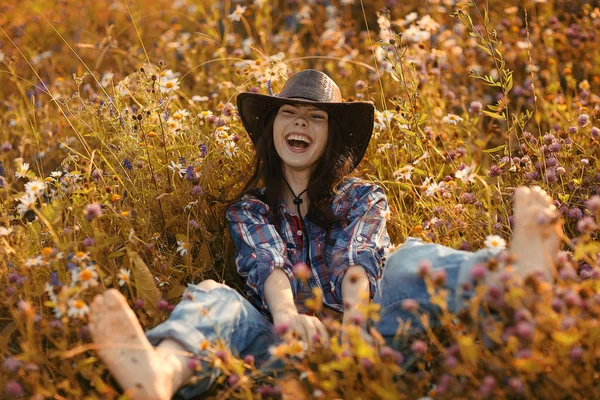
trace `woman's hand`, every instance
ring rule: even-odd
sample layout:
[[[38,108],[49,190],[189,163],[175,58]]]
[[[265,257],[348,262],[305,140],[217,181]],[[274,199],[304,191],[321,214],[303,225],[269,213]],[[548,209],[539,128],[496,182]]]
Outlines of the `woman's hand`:
[[[290,330],[298,333],[303,341],[306,343],[310,343],[314,342],[316,337],[319,337],[322,342],[326,342],[330,339],[328,333],[323,323],[316,317],[298,313],[297,311],[293,312],[287,311],[288,312],[277,313],[273,315],[274,324],[276,327],[286,326]]]

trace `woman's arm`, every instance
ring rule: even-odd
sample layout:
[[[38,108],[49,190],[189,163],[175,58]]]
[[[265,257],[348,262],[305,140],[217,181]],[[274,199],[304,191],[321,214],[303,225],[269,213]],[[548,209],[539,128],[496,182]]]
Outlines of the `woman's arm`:
[[[369,280],[364,266],[354,266],[348,268],[342,282],[342,295],[344,307],[343,323],[346,324],[351,322],[353,316],[360,316],[359,307],[370,300],[361,296],[361,293],[369,293]]]
[[[311,342],[317,333],[326,343],[329,338],[325,327],[319,319],[313,316],[299,314],[296,308],[289,279],[283,270],[277,268],[269,275],[264,284],[264,295],[275,325],[287,324],[289,329],[298,333],[306,343]]]

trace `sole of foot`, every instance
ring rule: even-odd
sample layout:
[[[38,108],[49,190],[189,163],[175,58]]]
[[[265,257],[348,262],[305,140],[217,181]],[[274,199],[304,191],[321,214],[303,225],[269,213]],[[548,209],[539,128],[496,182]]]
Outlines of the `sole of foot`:
[[[514,197],[514,212],[515,222],[514,233],[510,249],[513,255],[517,257],[516,272],[523,277],[535,273],[539,273],[548,281],[552,280],[555,272],[554,259],[559,249],[561,225],[559,214],[547,193],[537,186],[531,188],[521,187],[516,190]]]
[[[170,399],[172,394],[172,372],[168,362],[162,359],[147,339],[141,326],[135,314],[121,293],[114,289],[109,289],[102,295],[96,296],[91,304],[89,328],[99,356],[125,392],[131,395],[131,399],[159,400]]]

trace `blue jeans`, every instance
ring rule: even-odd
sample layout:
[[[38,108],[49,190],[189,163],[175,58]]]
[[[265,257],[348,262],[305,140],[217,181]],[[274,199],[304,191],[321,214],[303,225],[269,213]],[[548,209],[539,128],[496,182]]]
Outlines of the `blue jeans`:
[[[182,301],[175,307],[168,320],[145,333],[154,346],[167,338],[177,340],[190,354],[203,355],[200,346],[203,341],[222,340],[235,356],[244,357],[249,354],[254,356],[256,366],[265,372],[274,367],[269,351],[270,347],[280,342],[274,333],[272,323],[236,291],[223,284],[217,284],[207,290],[202,283],[198,285],[189,284]],[[470,270],[473,265],[484,262],[495,253],[489,250],[473,252],[459,251],[435,244],[426,244],[414,238],[410,238],[388,258],[373,301],[381,305],[380,319],[374,326],[390,345],[397,348],[403,347],[401,343],[395,342],[394,338],[399,324],[398,320],[412,320],[413,332],[418,332],[420,325],[411,313],[402,309],[402,300],[409,298],[417,300],[421,310],[436,316],[424,283],[417,273],[422,260],[429,260],[433,270],[444,269],[447,275],[446,286],[449,292],[447,301],[449,310],[456,313],[461,307],[464,298],[470,294],[461,290],[462,284],[470,281]],[[188,399],[205,393],[218,377],[219,371],[205,364],[200,373],[200,380],[179,390],[178,397]]]

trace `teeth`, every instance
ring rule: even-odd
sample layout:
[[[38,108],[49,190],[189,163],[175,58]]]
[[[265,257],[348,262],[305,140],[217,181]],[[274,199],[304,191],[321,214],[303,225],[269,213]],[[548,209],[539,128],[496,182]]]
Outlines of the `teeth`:
[[[305,136],[296,134],[292,134],[287,137],[287,139],[288,141],[293,140],[302,141],[310,145],[310,140]]]

